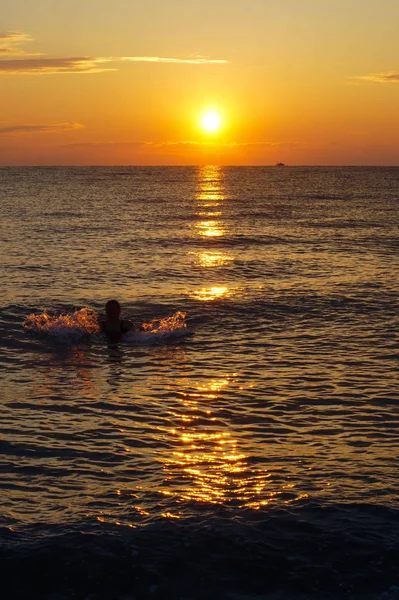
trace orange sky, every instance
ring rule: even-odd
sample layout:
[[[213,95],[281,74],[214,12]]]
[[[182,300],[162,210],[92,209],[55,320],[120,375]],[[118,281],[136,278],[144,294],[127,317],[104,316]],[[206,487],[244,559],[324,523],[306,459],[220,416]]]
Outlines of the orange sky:
[[[3,0],[0,39],[0,165],[169,164],[273,164],[279,160],[289,164],[352,164],[399,165],[399,2],[391,0],[284,0],[213,1],[137,0],[64,0]],[[201,126],[201,116],[207,108],[219,111],[223,126],[215,133],[206,132]]]

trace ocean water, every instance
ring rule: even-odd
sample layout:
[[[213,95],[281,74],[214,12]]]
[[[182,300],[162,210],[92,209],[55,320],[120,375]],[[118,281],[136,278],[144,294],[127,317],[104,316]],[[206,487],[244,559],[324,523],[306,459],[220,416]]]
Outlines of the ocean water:
[[[399,260],[399,168],[227,168],[209,166],[197,168],[0,168],[1,278],[1,327],[0,554],[1,586],[6,598],[159,600],[325,598],[390,599],[399,598],[398,456]],[[129,334],[118,344],[110,344],[98,331],[97,323],[109,298],[117,298],[136,325],[147,324],[145,332]]]

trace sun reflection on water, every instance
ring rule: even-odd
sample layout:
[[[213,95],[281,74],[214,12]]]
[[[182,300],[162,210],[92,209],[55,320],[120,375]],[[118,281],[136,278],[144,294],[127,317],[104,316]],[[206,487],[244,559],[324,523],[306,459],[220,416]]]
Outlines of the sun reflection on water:
[[[223,169],[218,166],[204,166],[199,169],[198,176],[198,189],[195,197],[197,208],[196,215],[201,218],[195,226],[201,236],[208,237],[223,237],[226,233],[226,227],[222,220],[224,212],[223,205],[226,200],[223,182]]]
[[[234,260],[234,256],[224,251],[209,248],[213,240],[217,241],[228,233],[227,224],[224,218],[226,199],[223,182],[224,174],[222,167],[216,166],[204,166],[199,169],[198,174],[197,192],[195,197],[196,205],[196,216],[200,219],[193,225],[201,239],[206,240],[207,249],[200,252],[193,253],[196,258],[196,262],[202,267],[209,269],[228,265]],[[214,300],[229,295],[228,288],[221,281],[219,285],[206,286],[188,293],[192,298],[202,301]]]
[[[199,252],[195,254],[199,263],[203,267],[216,267],[223,266],[234,260],[234,258],[223,252],[218,252],[206,251],[204,252]]]
[[[202,221],[197,224],[196,227],[198,229],[201,236],[210,237],[222,237],[227,232],[220,225],[217,221],[213,220],[206,221]]]
[[[226,297],[230,295],[229,289],[225,286],[216,286],[209,288],[204,288],[195,291],[190,294],[191,297],[197,300],[204,301],[210,301],[222,298],[222,297]]]
[[[238,375],[234,373],[189,385],[189,373],[178,391],[176,405],[168,413],[170,426],[165,433],[168,451],[161,456],[164,472],[164,480],[158,491],[165,499],[164,519],[178,518],[186,502],[196,502],[210,505],[232,503],[236,506],[258,508],[267,504],[283,492],[274,488],[271,472],[253,465],[253,447],[240,435],[240,430],[226,420],[223,406],[233,386],[242,392],[243,388],[236,379]],[[198,189],[195,197],[197,222],[192,226],[203,248],[194,254],[197,263],[203,268],[200,288],[186,292],[191,298],[203,302],[228,298],[234,292],[220,279],[215,279],[218,267],[226,266],[234,260],[234,255],[220,249],[220,239],[228,234],[227,220],[225,216],[227,204],[223,182],[224,174],[222,168],[210,166],[200,168],[198,176]],[[211,281],[205,278],[212,274]]]
[[[240,436],[226,423],[220,417],[217,412],[218,400],[222,399],[232,385],[236,385],[237,372],[205,383],[199,383],[190,390],[179,393],[180,405],[173,416],[174,427],[169,430],[168,435],[172,447],[170,453],[163,459],[165,474],[164,487],[160,491],[166,497],[173,497],[178,505],[188,501],[212,504],[223,504],[233,502],[239,506],[258,508],[265,505],[282,492],[268,490],[272,474],[251,466],[250,456],[242,447]]]
[[[176,439],[178,447],[171,455],[165,465],[168,470],[180,470],[181,476],[185,483],[179,490],[181,500],[192,500],[200,502],[219,503],[228,500],[233,488],[237,488],[237,482],[241,482],[238,487],[242,488],[240,474],[244,472],[246,467],[246,455],[238,450],[237,441],[228,432],[214,431],[202,431],[190,432],[186,430],[172,430],[171,433]]]

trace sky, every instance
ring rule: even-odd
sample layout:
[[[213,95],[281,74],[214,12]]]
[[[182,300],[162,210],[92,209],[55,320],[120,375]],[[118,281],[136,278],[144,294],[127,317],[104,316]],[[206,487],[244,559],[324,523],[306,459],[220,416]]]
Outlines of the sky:
[[[269,165],[280,161],[290,165],[399,165],[399,1],[387,0],[153,0],[2,0],[0,27],[0,165]],[[206,131],[200,121],[208,110],[216,111],[222,124],[216,131]]]

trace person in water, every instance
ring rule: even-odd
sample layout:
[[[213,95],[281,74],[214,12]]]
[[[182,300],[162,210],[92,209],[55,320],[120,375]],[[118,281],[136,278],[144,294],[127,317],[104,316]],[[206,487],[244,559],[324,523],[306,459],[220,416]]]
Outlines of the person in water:
[[[113,341],[117,341],[126,333],[134,329],[134,324],[130,321],[121,319],[121,306],[117,300],[112,299],[107,302],[105,307],[106,317],[104,321],[100,321],[101,330]]]

